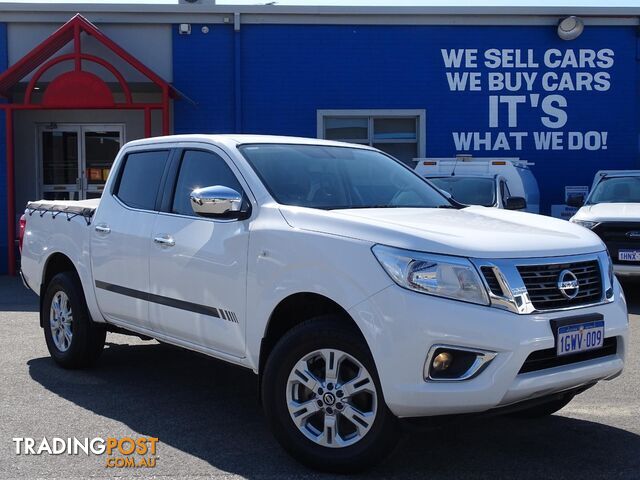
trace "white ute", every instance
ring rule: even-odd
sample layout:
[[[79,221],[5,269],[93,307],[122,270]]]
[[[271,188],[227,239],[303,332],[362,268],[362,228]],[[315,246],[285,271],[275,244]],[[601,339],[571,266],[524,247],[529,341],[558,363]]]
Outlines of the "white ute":
[[[568,202],[569,206],[579,207],[578,212],[569,220],[590,229],[600,237],[607,246],[613,261],[614,273],[623,276],[640,276],[640,171],[636,170],[604,170],[596,173],[590,194],[586,199],[581,196],[569,197]]]
[[[550,415],[598,381],[615,378],[622,370],[629,337],[626,304],[602,241],[593,232],[568,222],[520,212],[454,204],[412,170],[375,148],[312,139],[238,135],[185,135],[133,141],[121,148],[100,200],[29,203],[23,221],[21,273],[27,285],[41,296],[40,318],[51,357],[65,369],[92,365],[102,350],[107,331],[134,332],[252,369],[259,377],[261,401],[274,436],[294,457],[314,468],[341,472],[367,469],[393,449],[402,423],[432,416],[488,412],[515,412],[528,417]]]

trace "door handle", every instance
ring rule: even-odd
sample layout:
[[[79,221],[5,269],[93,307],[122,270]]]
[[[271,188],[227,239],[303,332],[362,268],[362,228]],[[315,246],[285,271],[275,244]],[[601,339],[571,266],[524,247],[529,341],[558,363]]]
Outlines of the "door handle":
[[[105,224],[99,224],[95,226],[95,231],[101,233],[106,234],[110,233],[111,229]]]
[[[154,242],[159,244],[162,246],[167,246],[167,247],[176,245],[174,240],[171,236],[167,235],[161,235],[163,236],[158,236],[154,237]]]

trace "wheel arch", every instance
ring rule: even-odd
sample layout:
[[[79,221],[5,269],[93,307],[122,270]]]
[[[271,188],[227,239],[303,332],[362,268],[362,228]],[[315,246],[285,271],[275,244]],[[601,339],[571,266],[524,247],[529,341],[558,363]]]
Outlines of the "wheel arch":
[[[260,348],[258,372],[260,385],[265,364],[269,355],[279,340],[290,330],[304,321],[317,316],[331,314],[341,317],[362,339],[367,346],[369,346],[361,330],[351,315],[339,304],[334,300],[322,294],[309,292],[299,292],[290,295],[281,300],[273,310],[268,321],[261,341]]]
[[[53,252],[46,260],[44,264],[39,297],[39,311],[42,312],[42,306],[46,290],[52,278],[59,273],[65,272],[69,272],[74,275],[79,280],[80,280],[79,274],[76,267],[71,259],[65,254],[61,252]],[[43,321],[43,315],[40,315],[40,326],[44,328]],[[79,281],[80,285],[82,289],[82,282]]]

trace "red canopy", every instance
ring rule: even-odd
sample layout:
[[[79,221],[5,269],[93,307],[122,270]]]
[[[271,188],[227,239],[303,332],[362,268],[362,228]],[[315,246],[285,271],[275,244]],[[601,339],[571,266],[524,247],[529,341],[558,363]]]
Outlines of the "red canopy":
[[[99,64],[112,72],[125,91],[129,89],[123,77],[113,65],[97,57],[82,53],[81,44],[81,32],[92,36],[150,80],[162,90],[167,89],[172,97],[178,97],[177,93],[168,83],[104,34],[99,29],[80,14],[77,14],[17,62],[0,75],[0,95],[8,98],[12,87],[37,68],[41,67],[29,83],[32,88],[43,73],[57,63],[74,60],[75,64],[75,71],[81,71],[81,61],[85,60]],[[74,53],[57,57],[52,61],[48,60],[71,41],[74,41]],[[28,88],[26,95],[30,98],[32,92]]]

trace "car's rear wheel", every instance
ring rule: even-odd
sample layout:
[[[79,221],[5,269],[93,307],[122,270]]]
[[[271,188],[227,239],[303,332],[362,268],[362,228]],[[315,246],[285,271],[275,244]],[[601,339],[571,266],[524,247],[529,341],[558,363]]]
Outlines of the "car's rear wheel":
[[[106,334],[106,330],[103,326],[92,321],[90,317],[80,283],[77,276],[69,272],[58,273],[53,277],[46,289],[42,304],[42,309],[40,313],[48,349],[52,358],[60,365],[66,368],[81,368],[93,364],[99,356],[104,346]]]
[[[288,332],[278,343],[268,359],[262,382],[262,397],[268,421],[275,436],[286,450],[301,462],[315,469],[342,473],[363,470],[382,460],[395,446],[399,432],[398,423],[385,404],[373,359],[359,333],[346,326],[341,318],[325,316],[305,322]]]

